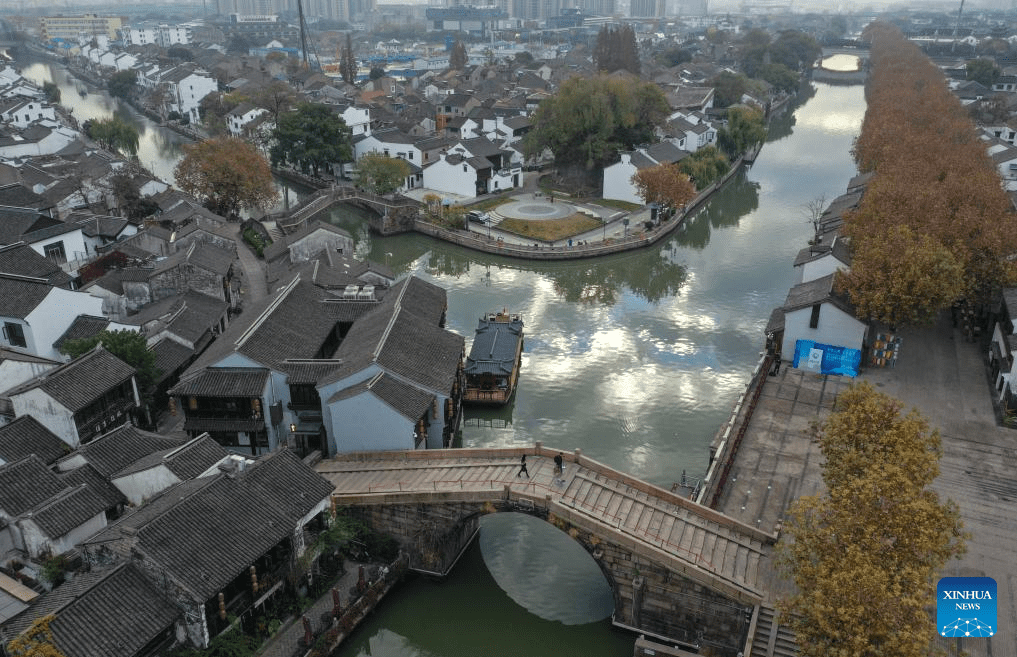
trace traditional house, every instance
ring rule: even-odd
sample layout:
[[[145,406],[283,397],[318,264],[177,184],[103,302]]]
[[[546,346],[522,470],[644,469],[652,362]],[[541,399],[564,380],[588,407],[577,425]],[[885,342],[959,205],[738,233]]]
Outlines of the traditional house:
[[[48,466],[67,454],[70,447],[32,416],[26,415],[16,419],[8,424],[0,426],[0,465],[11,463],[34,455],[39,458],[41,462]]]
[[[281,591],[286,577],[309,546],[307,536],[325,528],[333,485],[287,450],[281,450],[248,465],[246,461],[230,462],[230,469],[177,484],[87,540],[81,547],[84,560],[93,568],[129,562],[140,568],[181,611],[187,639],[197,647],[207,647],[210,640],[228,627],[232,617],[239,617]]]
[[[17,551],[32,559],[39,559],[63,553],[106,526],[105,502],[84,483],[70,488],[34,454],[0,467],[0,516],[5,526],[0,535],[0,553],[7,555]]]
[[[783,306],[783,330],[781,354],[784,360],[793,360],[797,366],[819,369],[821,364],[826,371],[853,375],[856,371],[868,336],[868,324],[857,318],[853,307],[845,297],[833,289],[835,274],[830,274],[820,278],[805,282],[792,287]],[[827,367],[821,360],[828,357],[826,352],[851,350],[850,358],[856,358],[853,371],[838,367]]]
[[[0,328],[2,332],[0,346],[56,360],[63,359],[55,344],[79,315],[101,315],[103,302],[88,294],[50,286],[45,279],[41,279],[0,273]]]
[[[5,645],[30,629],[35,621],[43,617],[54,616],[48,626],[53,638],[54,648],[66,657],[94,657],[98,655],[121,657],[150,657],[171,648],[175,642],[175,627],[183,625],[180,610],[137,565],[126,562],[110,568],[101,568],[79,574],[70,581],[32,601],[30,606],[0,626],[0,635]]]
[[[20,384],[60,365],[61,361],[54,360],[0,347],[0,394]]]
[[[286,257],[292,263],[304,262],[318,255],[323,251],[327,251],[340,255],[352,255],[354,251],[353,239],[348,232],[334,225],[320,221],[316,221],[307,225],[295,232],[287,235],[282,239],[274,242],[265,249],[264,253],[265,261],[272,263]]]
[[[648,146],[639,147],[634,151],[620,154],[620,161],[603,169],[603,198],[643,205],[643,199],[639,196],[637,188],[632,179],[638,171],[665,164],[676,164],[689,155],[687,152],[680,149],[670,142],[665,141]]]
[[[849,269],[851,262],[851,252],[846,240],[837,236],[831,244],[814,244],[800,250],[794,262],[794,284],[799,284],[821,278],[839,271]]]
[[[31,415],[71,447],[88,442],[110,428],[129,420],[140,403],[137,385],[134,378],[134,369],[108,352],[100,345],[88,353],[6,391],[0,401],[0,411],[8,421],[24,415]]]

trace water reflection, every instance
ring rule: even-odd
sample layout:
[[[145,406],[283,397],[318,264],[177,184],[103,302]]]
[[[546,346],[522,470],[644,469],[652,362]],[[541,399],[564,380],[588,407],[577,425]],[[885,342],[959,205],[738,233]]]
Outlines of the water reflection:
[[[749,179],[747,170],[743,168],[725,186],[724,193],[715,195],[705,207],[686,218],[685,229],[674,236],[675,244],[703,250],[709,243],[712,229],[735,226],[743,216],[757,209],[759,202],[759,184]]]
[[[860,59],[857,55],[843,54],[838,54],[829,57],[822,60],[821,67],[831,71],[845,72],[858,71],[860,63]]]

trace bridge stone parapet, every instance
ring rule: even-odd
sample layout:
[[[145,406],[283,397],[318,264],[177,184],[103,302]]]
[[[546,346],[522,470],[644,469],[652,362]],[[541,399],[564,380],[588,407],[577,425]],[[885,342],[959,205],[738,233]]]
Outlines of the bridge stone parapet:
[[[745,642],[753,610],[764,598],[757,586],[757,571],[770,565],[773,536],[708,508],[593,461],[578,452],[563,454],[567,464],[564,479],[554,476],[551,457],[560,452],[538,445],[534,448],[434,450],[377,454],[346,455],[321,462],[316,469],[336,484],[335,501],[378,530],[396,536],[416,570],[439,575],[447,573],[478,530],[480,518],[487,513],[516,511],[542,518],[568,534],[592,556],[611,587],[615,602],[613,621],[618,626],[694,649],[710,646],[716,654],[735,656]],[[519,458],[526,453],[530,479],[518,477]]]

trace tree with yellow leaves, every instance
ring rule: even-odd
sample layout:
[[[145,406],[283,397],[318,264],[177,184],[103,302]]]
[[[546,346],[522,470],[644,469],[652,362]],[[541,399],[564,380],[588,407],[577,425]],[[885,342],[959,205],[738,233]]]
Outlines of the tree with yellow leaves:
[[[801,498],[792,506],[779,547],[779,564],[798,590],[780,602],[781,613],[794,631],[802,657],[926,657],[937,634],[930,610],[935,602],[937,577],[947,561],[963,552],[965,536],[955,503],[942,502],[930,487],[939,472],[940,437],[915,410],[902,417],[902,403],[861,383],[840,394],[836,410],[819,429],[818,436],[824,458],[823,479],[828,491],[824,495]]]
[[[1012,229],[1013,211],[996,170],[966,111],[944,83],[942,72],[888,23],[872,23],[865,34],[871,39],[872,74],[867,89],[867,112],[853,152],[860,171],[876,173],[856,211],[847,217],[843,233],[855,249],[851,272],[839,282],[863,317],[893,324],[926,322],[960,299],[986,302],[992,290],[1017,283],[1017,268],[1007,257],[1017,253],[1017,232]]]
[[[56,647],[50,625],[56,617],[52,614],[35,619],[27,630],[7,644],[6,648],[7,654],[11,657],[67,657]]]

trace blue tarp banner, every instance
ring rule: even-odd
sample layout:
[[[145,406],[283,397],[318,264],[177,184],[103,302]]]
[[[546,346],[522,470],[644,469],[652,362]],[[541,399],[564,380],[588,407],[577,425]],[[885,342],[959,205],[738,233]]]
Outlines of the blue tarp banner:
[[[793,363],[794,367],[808,370],[823,374],[835,374],[853,377],[857,376],[861,360],[861,351],[839,346],[827,345],[808,340],[797,340]]]

